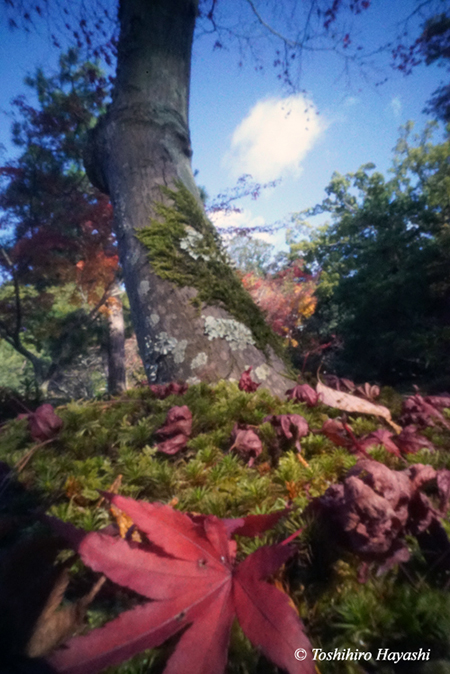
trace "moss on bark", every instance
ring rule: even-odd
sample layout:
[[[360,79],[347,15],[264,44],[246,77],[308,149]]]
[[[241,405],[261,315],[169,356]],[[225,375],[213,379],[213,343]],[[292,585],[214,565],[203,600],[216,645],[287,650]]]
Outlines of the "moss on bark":
[[[213,225],[208,219],[195,198],[182,183],[176,183],[177,191],[162,187],[163,194],[172,201],[172,205],[157,204],[156,211],[160,219],[152,219],[149,226],[140,230],[136,235],[140,242],[147,248],[149,260],[155,273],[160,277],[182,286],[189,286],[195,288],[199,294],[191,301],[201,309],[202,304],[221,306],[239,322],[248,327],[252,334],[256,346],[268,356],[268,347],[272,347],[275,352],[282,357],[284,352],[282,341],[271,329],[267,323],[261,310],[257,307],[232,268],[227,254]]]

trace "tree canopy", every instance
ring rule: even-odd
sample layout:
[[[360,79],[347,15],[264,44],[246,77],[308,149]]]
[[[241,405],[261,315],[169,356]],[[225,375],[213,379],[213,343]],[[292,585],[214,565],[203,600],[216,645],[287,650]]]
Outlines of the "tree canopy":
[[[108,84],[96,65],[90,62],[80,64],[75,49],[61,56],[59,72],[50,77],[39,69],[25,82],[37,94],[38,104],[33,106],[22,96],[15,99],[12,139],[19,152],[19,156],[1,167],[0,207],[2,211],[0,224],[2,284],[0,290],[0,336],[32,363],[38,380],[41,384],[82,351],[92,337],[93,322],[106,302],[118,268],[118,260],[111,226],[112,212],[108,199],[91,186],[84,171],[82,155],[87,132],[104,108],[108,95]]]
[[[341,343],[332,361],[341,373],[391,383],[431,380],[448,382],[449,314],[450,284],[448,272],[450,259],[449,210],[450,204],[449,137],[439,143],[436,124],[430,124],[420,137],[412,135],[412,124],[404,128],[396,147],[391,176],[387,179],[368,163],[353,174],[333,174],[325,200],[298,219],[300,230],[305,233],[305,217],[326,213],[331,215],[331,222],[309,232],[310,236],[292,244],[292,254],[303,256],[312,268],[320,271],[317,311],[309,326],[313,329],[313,322],[325,336],[335,332]]]

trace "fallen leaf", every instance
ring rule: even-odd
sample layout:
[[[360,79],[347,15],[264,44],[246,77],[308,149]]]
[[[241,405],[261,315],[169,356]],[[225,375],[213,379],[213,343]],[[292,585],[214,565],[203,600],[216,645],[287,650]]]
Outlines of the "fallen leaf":
[[[319,400],[319,397],[317,393],[312,387],[307,384],[299,384],[294,387],[286,391],[286,395],[288,399],[293,400],[300,402],[305,402],[308,407],[312,407],[316,406]]]
[[[360,439],[360,445],[366,450],[375,445],[383,445],[387,451],[400,458],[401,454],[399,448],[392,439],[394,435],[386,429],[381,428]]]
[[[239,381],[238,386],[241,391],[249,392],[253,392],[257,390],[257,388],[262,384],[252,381],[250,373],[253,367],[249,367],[247,370],[242,373]]]
[[[157,399],[164,399],[171,395],[184,395],[189,387],[187,383],[183,382],[171,382],[167,384],[152,384],[148,386]],[[146,380],[144,383],[142,384],[147,384]]]
[[[289,597],[264,580],[276,572],[293,554],[287,545],[263,546],[236,565],[234,561],[234,549],[225,523],[214,516],[202,516],[194,519],[163,504],[141,502],[119,496],[111,496],[112,503],[130,516],[140,531],[145,533],[152,545],[130,545],[127,541],[100,533],[73,533],[71,524],[56,522],[58,531],[66,530],[70,540],[79,542],[76,547],[83,561],[95,571],[101,571],[113,581],[153,600],[121,614],[117,619],[84,636],[74,638],[49,658],[48,662],[59,674],[94,674],[128,659],[140,651],[160,645],[170,637],[184,631],[166,665],[165,674],[220,674],[225,671],[231,626],[236,614],[245,634],[251,642],[279,667],[291,674],[314,674],[315,670],[310,645],[299,617],[289,604]],[[309,655],[304,662],[297,661],[292,655],[297,648],[304,648]],[[246,518],[242,518],[242,528],[246,528]]]
[[[416,453],[422,449],[427,448],[433,451],[435,450],[433,443],[419,433],[417,427],[414,425],[409,425],[402,429],[401,433],[396,438],[396,442],[403,454]]]
[[[356,387],[355,392],[368,400],[372,401],[377,398],[380,394],[380,388],[376,385],[372,385],[366,382],[364,385],[358,386]]]
[[[69,605],[61,606],[69,578],[67,564],[54,564],[61,547],[61,541],[55,538],[31,537],[20,541],[3,555],[0,566],[0,617],[2,636],[2,663],[10,657],[17,660],[18,655],[33,657],[40,657],[49,652],[66,639],[81,625],[86,609],[100,588],[103,581],[97,583],[86,596]]]
[[[450,430],[450,423],[436,407],[428,402],[420,395],[417,394],[408,398],[403,402],[401,420],[404,425],[413,424],[417,424],[422,427],[431,426],[435,426],[435,419],[446,428]]]
[[[157,444],[158,451],[171,455],[175,454],[179,451],[184,448],[190,436],[192,428],[192,414],[188,406],[174,406],[168,412],[164,425],[156,431],[156,435],[167,439]]]
[[[336,391],[326,386],[322,383],[318,381],[316,389],[322,403],[329,406],[349,412],[355,412],[365,414],[369,414],[384,418],[389,425],[399,434],[402,428],[392,421],[390,410],[386,407],[376,404],[341,391]]]
[[[17,415],[19,419],[24,418],[28,418],[28,428],[34,441],[45,441],[50,439],[57,435],[63,426],[63,421],[55,412],[52,405],[46,403],[38,407],[34,413],[24,414]]]
[[[408,534],[419,536],[433,524],[442,549],[450,549],[450,544],[440,521],[444,513],[434,508],[428,496],[420,490],[436,481],[442,487],[438,490],[442,505],[447,505],[449,477],[447,472],[435,471],[431,466],[416,464],[403,471],[395,471],[376,461],[364,459],[359,461],[347,474],[343,484],[333,485],[317,500],[325,517],[330,518],[341,528],[351,549],[358,554],[366,561],[375,561],[382,565],[378,571],[387,571],[393,564],[409,560],[409,552],[404,538]]]
[[[425,396],[424,399],[425,401],[435,407],[450,408],[450,397],[447,393],[442,395],[430,396]]]
[[[345,391],[352,392],[357,388],[353,381],[345,378],[341,378],[331,374],[325,374],[324,378],[328,386],[339,391]]]
[[[263,422],[271,423],[276,432],[277,438],[277,442],[275,448],[272,444],[269,448],[275,461],[278,461],[281,452],[290,448],[293,443],[299,455],[301,451],[300,438],[309,434],[309,427],[305,418],[297,414],[283,414],[281,415],[270,415],[264,418]],[[304,462],[307,468],[308,464]]]
[[[248,464],[251,468],[256,458],[262,453],[262,444],[259,437],[253,428],[246,424],[235,423],[232,432],[231,439],[232,445],[229,450],[235,450],[246,457],[250,456]]]
[[[349,449],[352,445],[352,441],[347,432],[343,422],[337,419],[327,419],[323,424],[321,429],[321,433],[322,433],[337,446],[345,447]]]

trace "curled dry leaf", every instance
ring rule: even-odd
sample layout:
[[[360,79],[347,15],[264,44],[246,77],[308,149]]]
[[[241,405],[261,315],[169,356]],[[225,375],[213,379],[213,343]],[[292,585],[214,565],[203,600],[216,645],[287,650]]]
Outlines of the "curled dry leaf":
[[[230,447],[230,451],[234,449],[245,457],[250,457],[248,463],[250,467],[254,464],[255,459],[262,453],[262,444],[259,437],[253,428],[246,424],[242,424],[236,423],[233,428],[231,438],[232,446]]]
[[[94,674],[126,660],[145,649],[159,646],[172,636],[183,632],[166,666],[165,674],[221,674],[225,671],[231,626],[236,616],[247,638],[280,668],[291,674],[315,674],[310,644],[304,632],[303,625],[296,612],[290,605],[288,596],[266,582],[293,554],[288,545],[262,546],[237,565],[235,559],[235,543],[229,539],[232,534],[249,535],[263,532],[279,514],[266,516],[258,523],[258,516],[238,519],[235,526],[230,520],[223,521],[211,515],[191,517],[159,503],[147,503],[118,496],[111,496],[112,503],[126,513],[149,539],[149,544],[136,545],[100,532],[86,534],[65,523],[55,522],[56,528],[60,533],[66,530],[68,539],[76,548],[85,564],[109,577],[113,582],[123,585],[151,600],[121,614],[117,619],[83,636],[74,638],[49,658],[48,662],[58,674]],[[305,661],[297,661],[292,655],[297,648],[304,648],[308,655]]]
[[[313,407],[317,405],[319,401],[319,397],[316,391],[312,387],[307,384],[299,384],[294,387],[286,391],[286,395],[288,399],[293,400],[299,402],[305,402],[308,407]]]
[[[63,426],[63,421],[55,412],[51,404],[44,404],[39,406],[34,413],[24,414],[19,414],[18,419],[27,418],[28,420],[28,427],[33,440],[38,441],[45,441],[50,439],[57,435]]]
[[[411,424],[402,429],[401,433],[396,438],[396,442],[398,446],[403,454],[416,453],[424,448],[434,451],[435,448],[432,442],[420,434],[416,426]]]
[[[335,375],[329,374],[325,374],[324,378],[328,386],[339,391],[343,391],[352,392],[357,388],[353,381],[346,378],[341,378]]]
[[[423,427],[430,426],[435,426],[437,421],[443,426],[450,430],[450,423],[444,416],[437,407],[426,401],[421,395],[417,394],[408,398],[403,402],[401,420],[404,425],[412,424],[416,424]]]
[[[148,385],[153,394],[159,399],[164,399],[171,395],[184,395],[187,391],[189,387],[187,383],[183,382],[171,382],[167,384],[156,384]]]
[[[384,406],[376,404],[341,391],[336,391],[318,381],[316,389],[322,403],[348,412],[353,412],[365,414],[369,414],[384,418],[389,425],[398,433],[402,430],[400,427],[392,421],[390,410]]]
[[[192,414],[188,406],[175,406],[169,409],[164,425],[155,433],[160,437],[166,439],[157,444],[158,451],[171,455],[175,454],[185,447],[191,433],[192,427]]]
[[[69,605],[61,606],[69,580],[67,564],[54,564],[61,547],[61,541],[56,538],[33,537],[24,539],[18,543],[3,556],[0,565],[0,619],[2,635],[2,651],[1,656],[3,664],[11,657],[14,662],[19,654],[34,658],[42,656],[51,651],[80,627],[86,610],[104,581],[99,581],[86,596]]]
[[[281,415],[272,415],[266,416],[263,420],[263,422],[269,422],[275,429],[280,447],[282,449],[283,441],[287,441],[287,446],[293,441],[298,452],[301,452],[300,438],[309,434],[309,427],[307,421],[301,415],[295,414],[283,414]]]
[[[441,504],[446,507],[448,503],[450,484],[449,472],[436,471],[430,466],[417,464],[403,471],[394,471],[376,461],[364,459],[359,461],[347,474],[343,484],[331,486],[318,501],[323,512],[341,528],[351,549],[367,561],[375,561],[381,564],[380,571],[385,571],[394,564],[409,559],[409,553],[405,540],[405,534],[418,535],[426,531],[432,523],[442,540],[449,542],[439,519],[445,513],[434,508],[428,497],[419,490],[435,480]]]
[[[253,367],[249,367],[247,370],[242,373],[239,381],[238,386],[241,391],[249,392],[253,392],[257,390],[257,388],[262,384],[252,381],[250,373]]]
[[[426,403],[430,404],[435,407],[440,408],[450,408],[450,395],[446,394],[430,396],[425,396],[424,399]]]
[[[366,382],[365,384],[356,387],[355,392],[356,393],[364,398],[371,401],[379,397],[380,393],[380,388],[376,385],[372,385]]]

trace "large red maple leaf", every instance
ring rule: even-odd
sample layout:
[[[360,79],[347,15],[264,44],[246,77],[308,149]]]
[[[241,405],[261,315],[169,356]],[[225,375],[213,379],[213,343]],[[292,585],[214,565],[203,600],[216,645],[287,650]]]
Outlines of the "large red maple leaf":
[[[93,674],[128,659],[142,650],[158,646],[173,635],[183,630],[176,649],[168,661],[164,674],[220,674],[225,670],[231,626],[236,615],[249,640],[278,666],[292,674],[314,674],[315,670],[309,641],[304,632],[303,624],[290,604],[289,597],[265,580],[292,556],[292,549],[282,544],[261,547],[239,564],[235,563],[236,543],[230,539],[233,534],[254,536],[273,526],[285,512],[230,520],[221,520],[214,516],[189,516],[160,503],[148,503],[110,494],[111,503],[126,513],[149,541],[140,545],[102,532],[86,533],[66,524],[53,520],[53,526],[72,543],[86,565],[149,599],[153,600],[121,614],[118,618],[86,635],[74,638],[47,659],[55,671],[66,674]],[[296,659],[294,653],[303,648],[307,657],[302,661]]]

